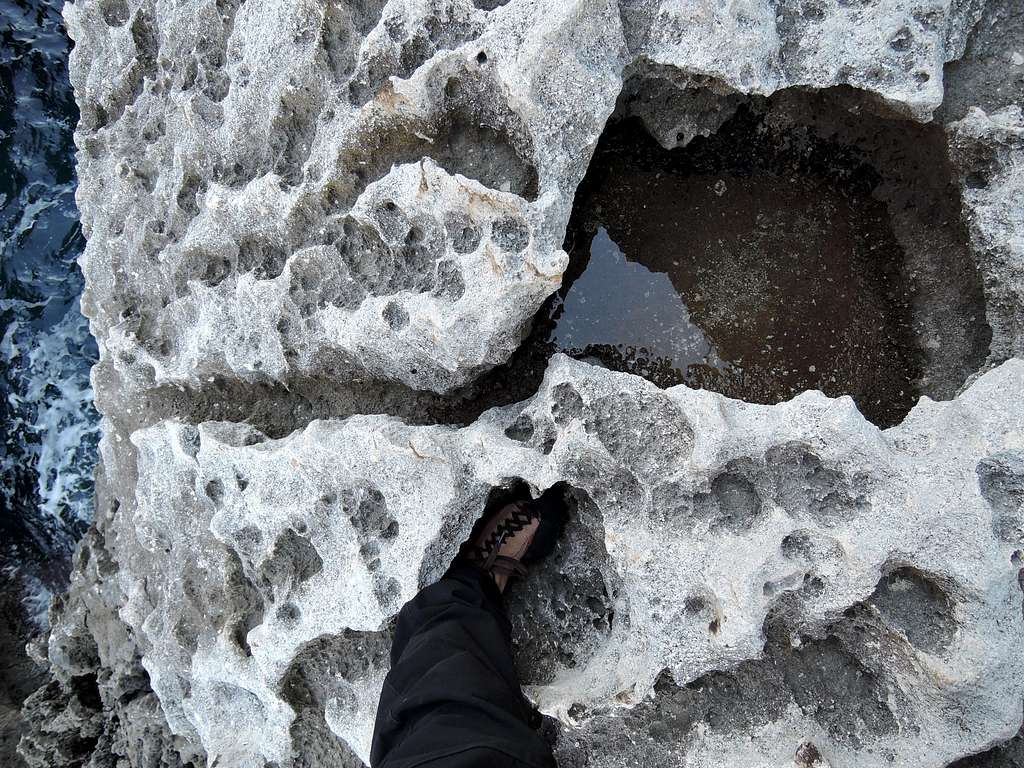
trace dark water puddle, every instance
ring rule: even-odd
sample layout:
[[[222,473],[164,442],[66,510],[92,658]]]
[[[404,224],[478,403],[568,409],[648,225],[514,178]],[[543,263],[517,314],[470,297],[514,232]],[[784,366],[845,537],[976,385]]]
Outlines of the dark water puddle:
[[[565,246],[571,257],[570,272],[557,299],[550,304],[546,320],[547,342],[576,357],[593,357],[612,368],[642,375],[663,387],[684,383],[753,402],[776,403],[813,388],[834,396],[851,394],[867,417],[879,425],[897,424],[917,400],[921,361],[913,329],[913,291],[885,204],[871,197],[880,179],[851,149],[801,137],[800,143],[770,133],[757,111],[744,107],[714,135],[667,152],[632,118],[608,127],[577,195]]]
[[[634,363],[638,329],[643,329],[645,340],[644,352],[650,352],[653,358],[671,361],[679,367],[709,363],[715,367],[727,367],[697,323],[690,316],[689,310],[666,272],[653,271],[639,262],[629,260],[602,225],[590,241],[587,267],[575,281],[565,297],[561,307],[560,320],[552,331],[552,340],[562,349],[585,349],[613,342],[620,354],[633,347]],[[644,375],[657,376],[657,370],[644,371]]]

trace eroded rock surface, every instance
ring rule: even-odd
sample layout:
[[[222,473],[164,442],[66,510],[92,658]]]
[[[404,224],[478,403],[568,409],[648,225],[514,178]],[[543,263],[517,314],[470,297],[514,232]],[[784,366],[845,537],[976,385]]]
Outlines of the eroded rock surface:
[[[468,428],[412,427],[382,415],[316,422],[286,438],[271,441],[241,424],[160,422],[131,436],[139,454],[135,509],[124,511],[114,557],[126,566],[113,578],[126,597],[119,614],[135,640],[172,732],[230,765],[288,764],[302,750],[345,747],[365,759],[376,698],[386,668],[387,628],[400,606],[446,567],[492,490],[520,478],[537,491],[562,483],[574,503],[574,529],[556,556],[521,587],[516,631],[532,648],[521,669],[541,708],[565,721],[558,742],[567,764],[782,765],[807,741],[832,764],[941,766],[1017,731],[1024,688],[1024,613],[1017,579],[1024,531],[1024,363],[1008,361],[950,403],[922,402],[901,426],[883,432],[864,420],[849,398],[832,400],[813,392],[776,407],[751,405],[683,387],[663,391],[643,380],[557,356],[535,399],[488,413]]]
[[[567,260],[561,243],[576,186],[626,77],[649,76],[665,96],[648,105],[646,120],[666,142],[714,129],[729,112],[733,94],[766,94],[791,86],[863,88],[892,109],[923,119],[942,101],[942,64],[962,53],[966,33],[980,13],[980,3],[839,4],[757,3],[742,5],[591,2],[329,2],[202,0],[172,7],[149,0],[79,0],[65,13],[76,44],[70,72],[83,115],[79,128],[79,200],[89,244],[83,262],[89,286],[82,304],[100,344],[103,362],[126,384],[143,390],[164,384],[196,386],[215,375],[255,382],[344,375],[389,380],[436,391],[449,391],[510,356],[537,307],[556,287]]]
[[[994,331],[990,357],[998,360],[1024,355],[1024,217],[1024,123],[1020,104],[988,115],[974,107],[965,118],[948,126],[953,157],[962,179],[965,213],[976,254],[987,283],[988,322]]]
[[[1021,112],[984,76],[986,58],[1016,51],[976,2],[707,3],[520,0],[189,0],[78,0],[65,11],[76,45],[71,72],[83,118],[77,132],[87,291],[82,300],[102,355],[92,375],[104,420],[95,527],[79,545],[71,590],[51,607],[52,632],[32,653],[49,668],[48,682],[27,700],[21,754],[35,766],[360,766],[365,757],[395,613],[416,590],[442,572],[495,488],[561,489],[573,503],[571,529],[554,557],[522,584],[512,606],[524,680],[552,720],[547,729],[562,765],[943,766],[972,754],[1013,755],[1024,695],[1024,491],[1024,366],[1021,362]],[[664,391],[643,379],[555,356],[547,370],[545,344],[519,345],[568,266],[563,242],[576,190],[609,117],[636,118],[666,151],[712,134],[774,92],[769,130],[798,157],[828,139],[849,154],[837,175],[871,165],[883,180],[865,191],[885,206],[908,267],[927,289],[914,295],[914,331],[924,350],[923,400],[900,425],[881,432],[848,400],[810,392],[770,407],[680,387]],[[962,55],[969,30],[981,17],[980,37],[938,127],[898,121],[925,121],[943,100],[944,65]],[[970,82],[985,81],[984,99],[972,100]]]

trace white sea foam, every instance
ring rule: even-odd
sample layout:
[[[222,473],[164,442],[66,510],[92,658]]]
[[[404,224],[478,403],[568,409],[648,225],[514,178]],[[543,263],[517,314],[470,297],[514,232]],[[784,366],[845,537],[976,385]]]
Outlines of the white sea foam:
[[[22,433],[22,455],[10,454],[4,457],[4,473],[13,471],[15,462],[30,462],[35,470],[39,514],[57,525],[91,521],[92,459],[99,433],[98,421],[92,405],[92,391],[88,376],[88,362],[81,353],[88,341],[88,325],[78,310],[77,301],[56,324],[42,332],[35,331],[25,323],[16,320],[8,325],[0,342],[0,352],[14,371],[18,387],[7,395],[13,414],[7,426],[11,433]],[[5,299],[4,309],[16,303],[26,304],[19,309],[29,309],[28,303]]]

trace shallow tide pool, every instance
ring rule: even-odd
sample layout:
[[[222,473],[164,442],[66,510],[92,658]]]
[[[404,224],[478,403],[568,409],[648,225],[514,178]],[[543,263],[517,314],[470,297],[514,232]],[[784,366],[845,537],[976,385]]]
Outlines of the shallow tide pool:
[[[574,356],[595,358],[609,367],[642,375],[663,387],[684,383],[752,402],[777,403],[814,388],[832,396],[851,395],[867,418],[885,427],[898,423],[918,399],[922,357],[913,324],[914,289],[885,204],[871,195],[880,180],[856,158],[823,142],[802,144],[766,137],[761,114],[744,106],[716,135],[670,151],[659,146],[635,119],[611,124],[603,135],[577,197],[565,244],[572,260],[563,288],[547,310],[548,342]]]

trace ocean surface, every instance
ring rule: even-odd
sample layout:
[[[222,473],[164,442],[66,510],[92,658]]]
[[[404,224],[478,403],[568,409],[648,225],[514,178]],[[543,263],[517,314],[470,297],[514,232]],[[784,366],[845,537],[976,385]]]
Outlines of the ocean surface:
[[[72,549],[92,518],[93,473],[100,420],[93,406],[88,372],[98,353],[78,306],[84,279],[75,261],[85,246],[74,197],[76,184],[73,133],[79,115],[68,78],[68,55],[71,48],[61,17],[62,0],[0,0],[0,346],[0,385],[3,419],[0,465],[2,500],[0,511],[0,583],[17,590],[31,620],[43,627],[49,597],[66,586]]]

